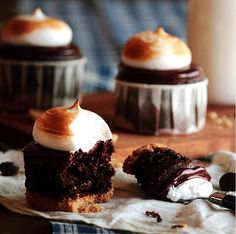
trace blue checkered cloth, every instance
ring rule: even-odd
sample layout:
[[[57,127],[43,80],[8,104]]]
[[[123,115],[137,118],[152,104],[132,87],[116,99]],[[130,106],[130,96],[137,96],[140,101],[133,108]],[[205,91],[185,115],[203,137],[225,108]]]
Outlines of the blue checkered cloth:
[[[66,223],[51,221],[52,231],[53,234],[134,234],[134,232],[122,231],[115,231],[97,227],[96,226],[86,225],[84,224]]]
[[[27,14],[36,7],[40,6],[45,13],[50,16],[54,16],[62,19],[68,23],[72,28],[74,33],[74,42],[78,44],[81,50],[88,60],[86,78],[84,82],[84,92],[112,91],[115,85],[114,78],[117,71],[117,64],[119,63],[120,53],[122,47],[129,37],[138,32],[148,30],[153,30],[159,25],[163,26],[167,32],[176,35],[184,40],[186,39],[186,28],[187,0],[97,0],[99,1],[91,0],[35,0],[17,0],[16,11],[20,14]]]

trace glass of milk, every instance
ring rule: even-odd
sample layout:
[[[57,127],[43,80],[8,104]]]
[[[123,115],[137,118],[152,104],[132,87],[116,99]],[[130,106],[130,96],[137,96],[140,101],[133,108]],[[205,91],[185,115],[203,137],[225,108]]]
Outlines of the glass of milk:
[[[188,11],[188,43],[192,53],[194,63],[195,62],[202,66],[209,80],[208,91],[208,99],[210,104],[225,105],[235,105],[236,85],[236,0],[189,0]]]

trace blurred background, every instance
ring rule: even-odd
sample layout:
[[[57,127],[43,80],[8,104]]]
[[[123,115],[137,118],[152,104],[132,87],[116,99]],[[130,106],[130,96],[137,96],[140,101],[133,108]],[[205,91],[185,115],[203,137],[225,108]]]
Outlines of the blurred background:
[[[0,3],[0,28],[8,20],[12,17],[19,14],[30,14],[34,8],[39,7],[43,10],[46,15],[60,18],[68,23],[72,28],[74,34],[73,41],[78,44],[82,52],[87,58],[87,72],[84,83],[84,92],[87,93],[91,92],[110,91],[114,90],[115,85],[114,78],[116,74],[122,46],[129,37],[138,32],[148,30],[154,30],[159,25],[163,26],[168,33],[174,34],[186,41],[187,0],[96,0],[9,0],[2,0]]]

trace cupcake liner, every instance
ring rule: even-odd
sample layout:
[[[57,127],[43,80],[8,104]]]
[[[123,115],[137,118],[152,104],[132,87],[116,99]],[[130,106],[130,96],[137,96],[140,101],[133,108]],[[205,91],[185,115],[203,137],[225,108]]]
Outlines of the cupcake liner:
[[[208,80],[207,79],[196,83],[180,85],[155,85],[132,83],[124,81],[116,80],[116,108],[115,106],[116,123],[118,127],[131,131],[155,135],[162,134],[187,134],[196,132],[202,129],[205,124],[205,120],[207,104],[207,88]]]
[[[80,59],[67,61],[31,61],[16,61],[0,59],[0,89],[1,107],[8,109],[27,109],[31,108],[44,109],[54,106],[61,106],[69,105],[77,99],[82,99],[82,82],[86,60],[84,57]]]

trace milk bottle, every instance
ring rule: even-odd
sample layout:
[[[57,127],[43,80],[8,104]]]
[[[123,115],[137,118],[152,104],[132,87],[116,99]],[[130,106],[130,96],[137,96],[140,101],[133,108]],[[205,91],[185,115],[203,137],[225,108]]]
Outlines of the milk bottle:
[[[205,73],[209,80],[208,91],[208,99],[210,104],[227,105],[235,105],[236,85],[236,0],[189,0],[188,13],[188,43],[192,52],[193,60],[203,67]]]

